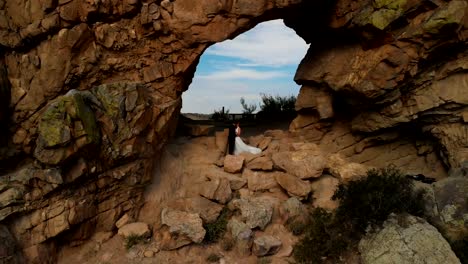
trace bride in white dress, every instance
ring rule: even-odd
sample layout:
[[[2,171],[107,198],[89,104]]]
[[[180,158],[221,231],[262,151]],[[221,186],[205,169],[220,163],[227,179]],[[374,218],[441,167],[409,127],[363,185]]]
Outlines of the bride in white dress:
[[[256,147],[250,146],[244,143],[240,136],[241,134],[241,129],[239,125],[239,123],[237,123],[236,126],[237,126],[235,131],[236,133],[235,144],[234,151],[234,155],[237,155],[243,152],[248,152],[253,154],[257,154],[261,153],[261,149]]]

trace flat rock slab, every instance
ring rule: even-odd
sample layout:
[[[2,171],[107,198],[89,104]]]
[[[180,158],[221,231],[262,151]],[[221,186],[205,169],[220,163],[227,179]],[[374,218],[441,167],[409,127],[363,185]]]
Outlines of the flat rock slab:
[[[237,173],[241,172],[243,167],[245,158],[243,156],[237,155],[227,155],[224,160],[224,171],[231,173]]]
[[[123,226],[118,230],[118,234],[125,238],[132,236],[132,235],[140,237],[149,237],[151,233],[148,224],[141,222],[137,222],[133,223],[127,224]]]

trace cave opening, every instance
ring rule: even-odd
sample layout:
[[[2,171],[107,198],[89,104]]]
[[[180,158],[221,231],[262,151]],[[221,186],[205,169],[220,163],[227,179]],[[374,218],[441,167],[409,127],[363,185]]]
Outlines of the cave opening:
[[[309,46],[294,30],[286,26],[281,18],[258,24],[253,28],[231,40],[227,40],[213,45],[204,52],[200,59],[193,79],[187,91],[182,94],[183,105],[181,111],[182,119],[187,118],[199,121],[207,121],[221,118],[226,120],[237,119],[264,121],[271,121],[271,115],[278,121],[278,115],[283,115],[281,128],[286,129],[289,123],[295,116],[294,105],[300,86],[294,82],[294,75]],[[245,122],[251,125],[256,122]]]

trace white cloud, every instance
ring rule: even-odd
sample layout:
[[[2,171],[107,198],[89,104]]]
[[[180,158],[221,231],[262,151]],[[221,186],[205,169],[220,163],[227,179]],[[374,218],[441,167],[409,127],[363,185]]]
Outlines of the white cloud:
[[[267,80],[275,78],[287,77],[288,75],[287,73],[279,71],[260,71],[252,69],[227,69],[229,70],[218,71],[211,73],[207,75],[200,75],[199,78],[209,80],[225,80],[223,81],[230,80]]]
[[[238,58],[248,61],[248,64],[260,65],[273,67],[277,67],[289,65],[298,65],[301,59],[305,56],[308,46],[292,29],[286,27],[281,20],[274,20],[257,25],[255,28],[235,38],[235,40],[228,40],[217,44],[211,47],[207,50],[207,54]]]

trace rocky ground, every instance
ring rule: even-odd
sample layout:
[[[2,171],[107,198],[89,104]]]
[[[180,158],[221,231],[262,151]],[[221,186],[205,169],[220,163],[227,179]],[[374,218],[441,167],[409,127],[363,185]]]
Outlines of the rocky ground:
[[[207,263],[211,254],[219,257],[218,263],[290,263],[293,246],[298,240],[286,227],[286,220],[303,214],[307,208],[322,207],[332,211],[338,204],[330,199],[337,185],[363,175],[371,166],[372,160],[358,164],[333,150],[336,145],[316,144],[283,130],[269,130],[263,134],[246,138],[250,144],[262,148],[263,152],[258,155],[225,156],[224,151],[227,139],[227,131],[216,132],[215,136],[189,137],[178,137],[165,148],[156,168],[152,184],[146,190],[144,203],[138,215],[124,215],[116,224],[114,231],[96,233],[92,239],[77,247],[66,247],[61,251],[58,263]],[[226,235],[216,243],[204,243],[203,238],[206,234],[202,224],[212,223],[220,214],[224,207],[235,213],[229,217]],[[403,155],[402,159],[412,165],[401,168],[407,172],[428,174],[440,180],[446,177],[445,173],[439,173],[424,166],[416,168],[413,164],[424,164],[426,159],[413,154],[410,158]],[[449,259],[454,257],[447,243],[438,232],[431,229],[430,238],[436,237],[431,245],[442,243]],[[130,249],[126,249],[127,238],[132,232],[146,238]],[[359,253],[349,255],[348,263],[361,263]],[[372,261],[377,257],[372,250],[366,250],[365,256]],[[235,241],[232,250],[225,250],[229,241]],[[395,154],[381,152],[387,159]],[[362,247],[373,242],[370,238]],[[312,192],[314,199],[307,199]],[[403,147],[401,141],[396,148]],[[404,239],[396,237],[397,242]],[[378,155],[374,160],[379,161]]]

